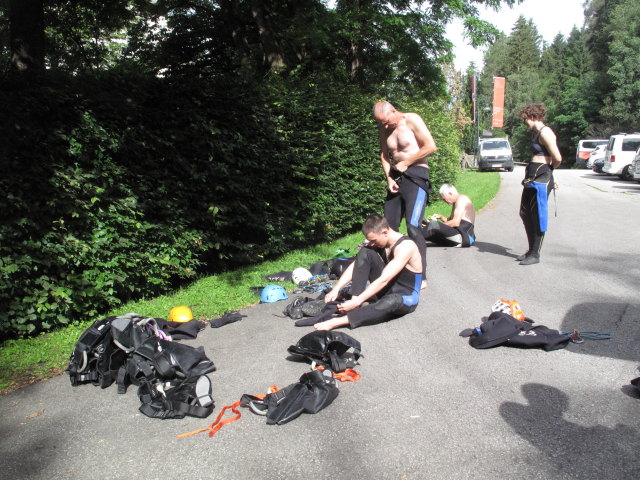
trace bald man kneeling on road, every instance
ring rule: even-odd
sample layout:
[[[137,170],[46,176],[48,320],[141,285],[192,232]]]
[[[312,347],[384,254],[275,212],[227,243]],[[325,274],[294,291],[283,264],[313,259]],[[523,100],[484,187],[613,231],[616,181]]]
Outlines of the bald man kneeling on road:
[[[450,184],[443,184],[439,192],[441,198],[447,203],[452,206],[450,217],[448,218],[436,213],[427,221],[423,221],[421,230],[426,241],[430,241],[434,243],[446,246],[465,247],[471,246],[475,241],[474,225],[475,219],[475,209],[471,201],[468,196],[460,194],[454,186]]]

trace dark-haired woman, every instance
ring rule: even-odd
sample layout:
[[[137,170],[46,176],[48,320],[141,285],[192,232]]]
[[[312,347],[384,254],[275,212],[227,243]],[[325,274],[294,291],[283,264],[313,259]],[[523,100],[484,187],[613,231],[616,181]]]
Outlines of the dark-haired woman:
[[[548,197],[554,186],[553,170],[560,165],[562,158],[557,146],[555,133],[543,123],[546,110],[543,104],[531,104],[522,108],[518,113],[532,133],[532,139],[531,143],[533,154],[531,161],[527,164],[525,177],[522,183],[524,187],[521,200],[520,213],[528,239],[528,251],[517,258],[522,266],[540,263],[540,252],[547,227],[548,213]]]

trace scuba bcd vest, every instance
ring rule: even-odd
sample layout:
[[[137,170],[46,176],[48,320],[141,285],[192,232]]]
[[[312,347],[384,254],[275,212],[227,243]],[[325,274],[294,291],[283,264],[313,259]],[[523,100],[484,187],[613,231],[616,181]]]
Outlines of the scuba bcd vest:
[[[113,321],[119,317],[111,316],[96,321],[80,336],[70,356],[69,363],[66,371],[69,375],[72,386],[88,383],[92,383],[103,388],[108,388],[116,379],[118,370],[126,361],[127,353],[118,347],[113,341],[111,326]]]
[[[186,415],[204,418],[212,412],[214,405],[211,395],[211,383],[206,374],[215,370],[215,365],[206,355],[202,347],[196,348],[171,341],[164,331],[158,328],[159,319],[146,318],[133,312],[125,315],[98,320],[82,334],[71,355],[67,371],[73,386],[91,382],[104,388],[116,381],[118,385],[118,393],[125,393],[128,385],[133,384],[139,386],[138,395],[142,403],[140,411],[146,415],[155,418],[182,418]]]

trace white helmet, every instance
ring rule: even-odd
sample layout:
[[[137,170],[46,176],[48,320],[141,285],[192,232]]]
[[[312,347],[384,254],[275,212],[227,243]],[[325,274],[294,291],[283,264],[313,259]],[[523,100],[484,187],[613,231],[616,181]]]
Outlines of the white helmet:
[[[511,314],[511,305],[506,301],[502,299],[496,301],[492,307],[492,312],[502,312],[507,314]]]
[[[525,321],[525,316],[518,302],[513,300],[498,299],[492,307],[492,312],[502,312],[507,314],[511,316],[520,321]]]
[[[300,267],[293,270],[292,275],[292,282],[299,286],[304,282],[308,281],[313,275],[310,271],[302,267]]]

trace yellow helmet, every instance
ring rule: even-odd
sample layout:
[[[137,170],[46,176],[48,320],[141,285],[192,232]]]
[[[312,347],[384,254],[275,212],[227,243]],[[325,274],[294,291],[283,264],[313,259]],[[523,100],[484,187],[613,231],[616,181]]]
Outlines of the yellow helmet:
[[[180,306],[176,306],[171,309],[169,313],[169,320],[173,322],[187,322],[193,319],[193,314],[191,309],[186,306],[182,305]]]

